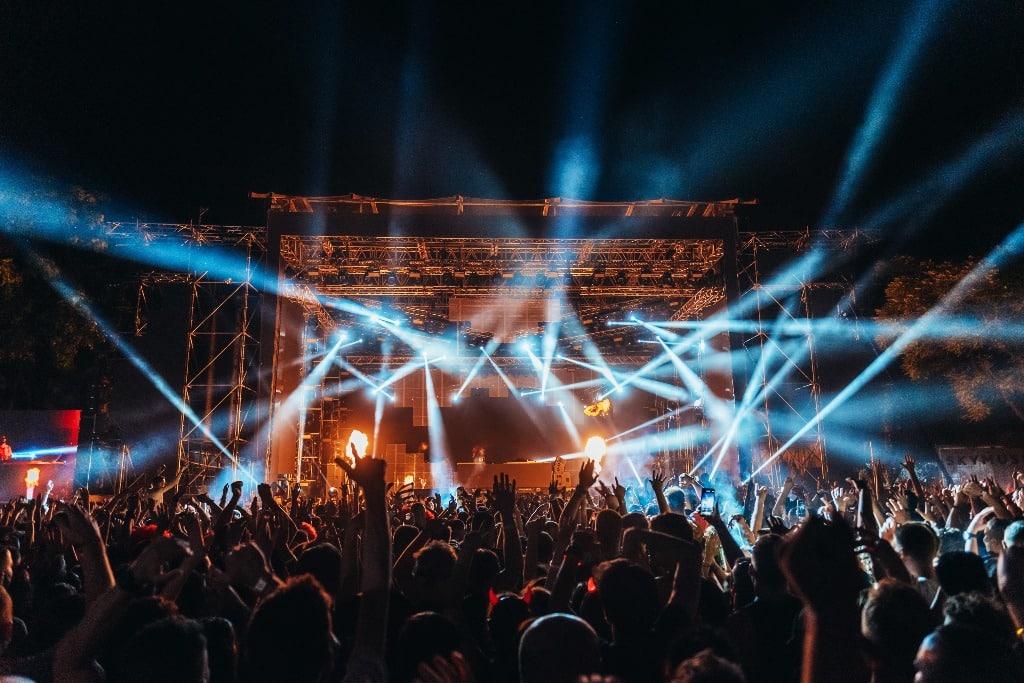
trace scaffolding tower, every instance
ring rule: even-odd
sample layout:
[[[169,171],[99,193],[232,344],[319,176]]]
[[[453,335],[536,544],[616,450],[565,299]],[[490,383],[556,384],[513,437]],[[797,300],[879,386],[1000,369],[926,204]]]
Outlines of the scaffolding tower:
[[[246,450],[258,422],[260,293],[258,285],[266,262],[266,232],[264,228],[160,223],[114,222],[107,225],[107,235],[113,244],[143,250],[153,245],[178,248],[187,255],[188,267],[177,271],[155,270],[140,275],[136,299],[135,336],[145,335],[148,326],[147,291],[157,284],[179,284],[189,287],[189,309],[184,380],[181,397],[177,471],[188,470],[181,485],[203,492],[211,481],[229,467],[232,479],[244,478],[242,472],[251,472],[253,455]]]
[[[186,361],[178,455],[178,470],[187,469],[189,485],[203,491],[224,470],[230,469],[232,480],[242,478],[239,469],[251,473],[252,466],[244,452],[255,429],[258,396],[259,294],[253,282],[254,269],[262,263],[265,247],[254,233],[249,233],[236,244],[245,259],[245,279],[240,282],[206,272],[196,274],[192,279]]]
[[[873,235],[860,231],[823,230],[819,231],[778,231],[743,234],[738,249],[740,289],[755,301],[746,317],[751,324],[742,344],[750,370],[748,391],[754,398],[747,407],[759,429],[760,458],[752,463],[754,469],[768,461],[799,428],[816,420],[813,429],[771,464],[767,472],[769,477],[778,479],[780,460],[789,465],[790,470],[810,474],[827,482],[829,469],[824,424],[817,416],[821,408],[822,389],[812,326],[816,313],[813,299],[820,293],[837,301],[850,296],[853,284],[832,272],[822,275],[811,268],[800,268],[800,259],[811,250],[833,255],[848,251],[855,245],[873,240]]]

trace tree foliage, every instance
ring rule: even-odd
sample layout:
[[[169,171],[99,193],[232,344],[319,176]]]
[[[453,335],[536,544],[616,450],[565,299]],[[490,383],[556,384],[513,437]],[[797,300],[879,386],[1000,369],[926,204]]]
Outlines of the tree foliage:
[[[29,189],[0,189],[0,365],[0,408],[84,408],[90,384],[95,383],[108,346],[99,328],[53,289],[52,284],[57,277],[91,301],[101,302],[108,294],[111,271],[98,265],[96,253],[104,251],[103,215],[98,211],[99,199],[79,188],[55,189],[49,185],[36,185]]]
[[[901,369],[912,380],[946,380],[968,421],[978,422],[1005,411],[1024,421],[1024,281],[1024,274],[1019,267],[1005,267],[1000,270],[990,270],[972,281],[973,286],[951,295],[962,280],[980,265],[973,259],[957,262],[918,261],[904,257],[893,264],[893,274],[886,287],[884,305],[876,311],[880,321],[896,322],[895,330],[904,330],[943,301],[941,312],[920,337],[906,347],[900,358]],[[896,332],[879,336],[879,345],[886,346],[895,340]]]

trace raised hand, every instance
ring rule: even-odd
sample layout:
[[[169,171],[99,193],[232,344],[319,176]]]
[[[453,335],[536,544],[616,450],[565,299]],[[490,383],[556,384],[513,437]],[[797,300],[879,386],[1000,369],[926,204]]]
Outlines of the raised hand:
[[[857,499],[856,490],[849,490],[842,487],[834,487],[831,492],[831,496],[835,507],[840,514],[844,514],[851,504],[854,504]]]
[[[909,453],[904,456],[902,463],[902,466],[910,473],[915,473],[916,462],[915,458]]]
[[[560,489],[555,479],[554,474],[552,474],[548,489],[549,496],[552,497],[559,495]]]
[[[176,576],[182,570],[178,569],[167,572],[163,571],[166,564],[176,564],[179,559],[192,554],[187,542],[179,538],[158,536],[151,540],[132,564],[130,568],[132,574],[139,585],[162,585]]]
[[[961,491],[970,498],[979,498],[984,492],[983,488],[976,475],[971,474],[968,481],[961,487]]]
[[[766,521],[770,533],[777,535],[784,536],[792,530],[788,527],[786,527],[781,517],[775,516],[769,516]]]
[[[992,476],[987,476],[984,481],[983,487],[989,494],[997,497],[1001,497],[1005,495],[1005,492]]]
[[[832,520],[838,513],[835,503],[827,496],[822,496],[824,515],[828,520]]]
[[[595,462],[590,459],[585,459],[580,468],[579,475],[579,488],[586,490],[592,487],[596,481],[596,476],[594,472],[595,468]]]
[[[77,505],[68,504],[58,501],[57,506],[61,514],[55,520],[65,539],[75,546],[80,547],[88,543],[92,543],[102,545],[102,537],[98,525],[89,513],[83,508]]]
[[[651,475],[648,481],[655,492],[664,492],[664,483],[666,478],[663,470],[653,469]]]
[[[186,512],[181,516],[182,524],[187,534],[189,545],[194,552],[198,553],[203,551],[204,547],[204,539],[200,520],[198,516],[191,512]]]
[[[616,498],[620,500],[620,501],[624,501],[627,492],[625,487],[621,485],[617,477],[615,477],[614,482],[614,487],[613,492]]]
[[[885,503],[893,515],[894,521],[898,524],[904,524],[910,521],[909,512],[907,508],[907,497],[902,494],[896,494]]]
[[[507,474],[500,473],[493,478],[492,495],[497,509],[502,512],[513,512],[515,507],[517,489],[515,480],[511,480]]]
[[[359,457],[356,452],[354,443],[352,445],[353,458],[355,465],[351,465],[343,459],[337,457],[335,463],[344,470],[350,479],[360,486],[364,490],[364,495],[379,495],[383,500],[386,486],[385,479],[386,461],[369,457]]]
[[[923,501],[919,511],[922,517],[927,521],[933,524],[939,523],[939,515],[933,502]]]

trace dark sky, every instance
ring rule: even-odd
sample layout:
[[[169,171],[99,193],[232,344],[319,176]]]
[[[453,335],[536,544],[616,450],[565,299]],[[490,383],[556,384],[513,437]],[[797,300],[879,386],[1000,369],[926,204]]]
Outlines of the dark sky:
[[[624,200],[658,198],[710,200],[738,197],[761,200],[761,220],[770,227],[870,226],[926,244],[968,242],[974,251],[997,240],[1024,219],[1024,2],[1001,0],[897,2],[592,2],[487,3],[473,2],[55,2],[43,0],[8,0],[0,4],[0,170],[55,178],[101,192],[110,198],[109,218],[180,221],[195,218],[202,205],[209,223],[261,224],[264,206],[247,198],[250,191],[317,195],[348,194],[411,198],[450,196]]]

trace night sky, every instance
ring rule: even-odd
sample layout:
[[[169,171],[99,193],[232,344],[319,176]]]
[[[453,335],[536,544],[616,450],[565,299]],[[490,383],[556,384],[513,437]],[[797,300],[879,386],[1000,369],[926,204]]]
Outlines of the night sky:
[[[908,244],[980,252],[1024,220],[1024,50],[1024,3],[1001,0],[825,3],[815,2],[419,3],[277,2],[69,3],[12,0],[0,4],[0,170],[79,185],[107,196],[109,219],[195,220],[204,206],[208,224],[265,224],[264,205],[247,197],[250,192],[419,198],[456,195],[510,198],[760,200],[763,227],[866,227],[882,230]]]

